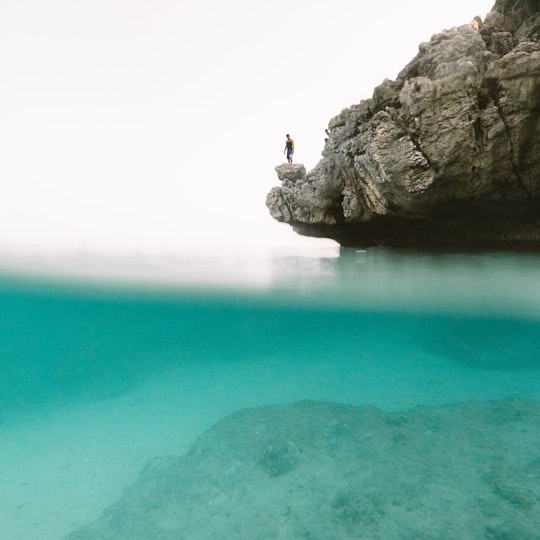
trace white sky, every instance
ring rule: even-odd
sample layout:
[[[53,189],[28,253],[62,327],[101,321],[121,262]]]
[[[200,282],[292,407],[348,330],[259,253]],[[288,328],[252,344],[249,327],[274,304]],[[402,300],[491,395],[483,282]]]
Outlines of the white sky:
[[[275,245],[309,242],[271,219],[265,206],[266,193],[278,182],[273,167],[283,161],[284,134],[290,132],[296,143],[295,160],[312,169],[320,157],[327,122],[345,107],[371,96],[374,87],[385,78],[393,78],[416,54],[419,43],[445,28],[469,22],[475,15],[486,16],[495,0],[455,0],[441,3],[430,0],[380,0],[376,2],[355,0],[276,0],[270,1],[237,0],[0,0],[0,248],[138,252],[161,250],[183,251],[193,247]]]

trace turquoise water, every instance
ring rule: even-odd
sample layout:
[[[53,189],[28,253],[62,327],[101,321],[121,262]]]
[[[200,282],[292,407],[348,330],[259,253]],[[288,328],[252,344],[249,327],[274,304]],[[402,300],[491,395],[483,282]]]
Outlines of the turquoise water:
[[[307,256],[276,256],[250,261],[235,259],[168,260],[167,280],[155,269],[113,280],[73,277],[68,270],[61,278],[28,272],[5,271],[0,281],[0,390],[3,492],[0,497],[0,537],[5,538],[59,538],[98,517],[136,479],[145,462],[157,455],[184,453],[199,435],[226,415],[243,408],[310,400],[375,406],[384,411],[402,411],[418,405],[440,406],[474,400],[485,401],[511,397],[540,402],[540,256],[533,254],[489,253],[480,254],[408,253],[374,250],[344,250]]]

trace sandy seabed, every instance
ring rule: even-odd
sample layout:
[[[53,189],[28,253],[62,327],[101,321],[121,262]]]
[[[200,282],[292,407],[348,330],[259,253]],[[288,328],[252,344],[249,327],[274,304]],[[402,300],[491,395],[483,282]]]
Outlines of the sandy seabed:
[[[8,540],[59,540],[72,533],[71,538],[115,538],[209,538],[210,531],[225,528],[231,538],[276,538],[351,538],[363,527],[365,538],[375,538],[381,526],[402,538],[422,538],[413,534],[435,523],[428,515],[448,515],[436,526],[444,526],[437,538],[456,538],[446,519],[473,507],[462,515],[478,518],[485,538],[538,538],[524,535],[538,520],[538,452],[539,428],[537,402],[516,399],[489,404],[484,401],[515,395],[533,399],[539,394],[538,377],[496,370],[468,370],[464,379],[461,367],[444,361],[427,369],[424,357],[398,363],[389,382],[390,364],[336,365],[324,356],[317,360],[307,357],[291,366],[291,359],[281,358],[187,366],[152,376],[130,391],[109,399],[68,403],[21,416],[4,416],[0,431],[0,538]],[[192,504],[177,512],[181,494],[174,491],[164,495],[158,478],[172,473],[184,493],[195,490]],[[320,515],[331,521],[333,533],[316,536]],[[142,521],[131,520],[130,530],[123,529],[130,506]],[[206,533],[197,528],[196,519],[215,522]],[[308,397],[333,403],[290,404]],[[256,525],[276,520],[276,524],[262,532]],[[359,409],[334,402],[375,405]],[[157,491],[156,502],[147,491],[153,482]],[[419,402],[434,405],[433,409],[414,408]],[[414,501],[412,510],[403,509],[405,499]],[[499,516],[485,518],[494,507]],[[387,377],[384,387],[372,382]],[[184,522],[188,510],[193,520]],[[466,402],[449,408],[447,403]],[[182,477],[193,469],[195,476]],[[429,466],[439,460],[442,467]],[[207,475],[215,470],[215,481]],[[91,536],[99,529],[103,536]]]
[[[169,456],[155,459],[146,466],[137,482],[96,522],[69,535],[66,540],[183,539],[339,539],[422,538],[453,539],[540,539],[540,455],[537,444],[540,433],[540,403],[513,399],[484,403],[472,402],[444,407],[420,407],[400,413],[384,413],[376,408],[307,401],[287,405],[245,409],[225,418],[200,437],[184,457]]]

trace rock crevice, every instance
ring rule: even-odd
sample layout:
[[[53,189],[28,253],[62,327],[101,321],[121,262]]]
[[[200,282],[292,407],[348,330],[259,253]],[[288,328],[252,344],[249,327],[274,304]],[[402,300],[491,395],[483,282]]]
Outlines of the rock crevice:
[[[329,122],[330,137],[315,168],[307,174],[303,166],[296,165],[288,173],[286,164],[275,168],[282,185],[272,189],[267,198],[267,205],[274,218],[292,225],[301,234],[334,238],[343,245],[454,246],[540,248],[540,8],[536,0],[498,0],[483,21],[478,16],[469,24],[446,30],[433,36],[429,42],[420,44],[418,54],[399,74],[395,81],[385,80],[374,90],[372,98],[344,110]]]

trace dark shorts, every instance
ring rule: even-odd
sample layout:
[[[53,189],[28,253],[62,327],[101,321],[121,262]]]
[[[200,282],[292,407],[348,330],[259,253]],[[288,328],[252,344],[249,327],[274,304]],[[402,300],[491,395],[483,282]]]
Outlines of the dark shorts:
[[[291,149],[287,149],[287,151],[286,156],[288,160],[293,154],[293,150]]]

